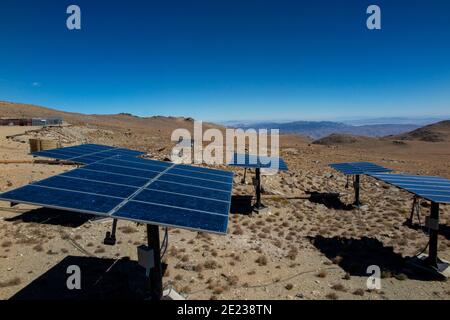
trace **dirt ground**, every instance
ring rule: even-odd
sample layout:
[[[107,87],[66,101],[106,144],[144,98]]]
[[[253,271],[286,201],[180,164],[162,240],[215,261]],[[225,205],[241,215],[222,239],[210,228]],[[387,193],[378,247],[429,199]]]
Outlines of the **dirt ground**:
[[[254,194],[251,173],[247,174],[246,181],[242,184],[243,170],[235,170],[234,194],[227,236],[212,235],[178,229],[169,229],[169,245],[163,259],[168,266],[164,278],[164,287],[175,289],[189,299],[450,299],[450,282],[432,280],[412,271],[405,261],[426,247],[428,238],[420,226],[410,227],[404,224],[413,201],[410,194],[367,177],[362,178],[362,209],[352,209],[349,205],[353,200],[353,189],[345,187],[347,178],[327,167],[331,162],[368,160],[403,172],[437,175],[450,178],[450,144],[446,142],[427,142],[409,141],[401,144],[385,141],[372,145],[327,146],[311,144],[308,140],[292,136],[282,137],[282,155],[290,168],[288,172],[263,178],[264,202],[270,209],[263,214],[249,214],[249,196]],[[80,264],[83,274],[93,277],[93,285],[87,285],[91,291],[105,297],[139,295],[145,283],[141,279],[142,269],[136,266],[136,246],[146,243],[145,226],[119,220],[116,246],[103,245],[104,234],[111,228],[111,220],[96,221],[93,217],[23,205],[11,207],[5,202],[0,202],[0,299],[32,299],[50,297],[62,298],[72,295],[65,288],[67,264]],[[160,143],[168,137],[142,139],[143,133],[138,134],[74,126],[66,128],[54,128],[9,139],[5,137],[33,129],[24,127],[0,127],[0,192],[74,168],[70,166],[26,163],[18,163],[31,159],[27,139],[35,136],[59,139],[64,145],[92,142],[130,147],[139,140],[139,148],[160,159],[168,156],[169,146]],[[450,261],[450,206],[441,206],[441,227],[439,239],[439,256]],[[367,290],[368,265],[378,265],[382,270],[381,290]],[[422,223],[429,210],[427,202],[422,204]],[[326,193],[341,193],[339,198],[325,197]],[[112,289],[111,282],[121,285]]]

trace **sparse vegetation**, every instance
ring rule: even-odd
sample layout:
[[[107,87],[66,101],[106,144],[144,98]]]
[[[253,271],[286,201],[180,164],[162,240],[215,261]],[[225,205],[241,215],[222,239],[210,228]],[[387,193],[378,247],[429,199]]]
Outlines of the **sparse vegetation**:
[[[267,257],[264,255],[262,255],[258,257],[255,261],[259,266],[266,266],[268,262]]]
[[[365,293],[363,289],[356,289],[353,293],[353,295],[360,296],[364,296],[364,292]]]
[[[15,286],[19,285],[21,283],[21,279],[17,277],[13,278],[13,279],[2,282],[0,282],[0,288],[4,288],[8,287]]]
[[[325,278],[327,276],[327,272],[323,270],[321,271],[320,271],[315,275],[320,278]]]
[[[332,292],[333,293],[328,293],[326,296],[327,299],[332,300],[338,300],[338,295],[336,293]]]

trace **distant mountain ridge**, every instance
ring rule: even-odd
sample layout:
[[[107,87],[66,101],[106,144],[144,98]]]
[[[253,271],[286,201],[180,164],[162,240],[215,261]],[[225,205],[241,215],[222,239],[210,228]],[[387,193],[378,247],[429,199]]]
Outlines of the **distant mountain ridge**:
[[[411,131],[419,128],[422,126],[415,124],[385,124],[363,125],[359,126],[351,125],[339,122],[327,121],[297,121],[293,122],[284,123],[270,122],[264,122],[254,123],[250,125],[245,123],[241,124],[237,123],[232,126],[247,129],[251,128],[258,129],[279,129],[281,134],[298,134],[310,137],[313,139],[319,139],[334,134],[345,134],[358,136],[375,137],[381,137],[389,135],[396,135]]]

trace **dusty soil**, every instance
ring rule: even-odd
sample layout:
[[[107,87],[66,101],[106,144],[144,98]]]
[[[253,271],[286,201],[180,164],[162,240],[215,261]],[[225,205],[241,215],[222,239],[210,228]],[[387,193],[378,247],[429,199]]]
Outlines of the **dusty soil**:
[[[417,253],[427,245],[427,235],[419,228],[407,227],[404,223],[410,211],[412,195],[368,178],[362,179],[362,200],[365,205],[362,209],[348,210],[353,198],[352,189],[346,189],[346,178],[327,167],[331,162],[368,160],[404,172],[438,175],[450,178],[450,142],[405,141],[401,143],[390,141],[380,141],[374,144],[316,145],[306,139],[288,135],[281,139],[282,155],[290,168],[289,172],[264,177],[264,203],[270,207],[267,213],[248,215],[248,198],[242,196],[253,195],[252,174],[247,174],[246,182],[242,184],[243,170],[235,170],[234,197],[227,236],[211,235],[177,229],[169,229],[169,246],[163,259],[168,265],[164,278],[165,288],[173,287],[189,299],[450,299],[450,283],[430,280],[412,272],[405,263],[407,257]],[[108,276],[122,261],[125,269],[112,274],[121,278],[119,291],[124,292],[143,270],[135,268],[136,246],[146,242],[145,226],[119,221],[118,244],[112,247],[103,245],[104,234],[111,228],[111,220],[95,221],[91,217],[22,205],[10,208],[8,203],[0,201],[0,299],[23,298],[64,297],[63,292],[53,291],[53,287],[64,288],[67,276],[64,268],[68,262],[82,265],[82,275],[92,271],[99,276],[95,283],[107,282]],[[62,128],[51,128],[10,139],[5,136],[31,129],[22,127],[0,127],[0,160],[31,160],[26,139],[36,136],[57,139],[65,145],[92,142],[140,148],[159,160],[167,157],[170,151],[167,133],[152,129],[150,133],[88,126],[73,126]],[[72,168],[68,166],[22,163],[0,164],[0,190],[3,192]],[[450,261],[450,206],[442,206],[439,256]],[[366,285],[367,277],[366,268],[374,263],[383,269],[382,290],[368,291]],[[324,197],[329,192],[340,192],[340,199]],[[422,223],[428,211],[426,202],[422,209]],[[98,271],[99,266],[106,264],[106,269]],[[131,261],[124,261],[122,257],[130,257]]]

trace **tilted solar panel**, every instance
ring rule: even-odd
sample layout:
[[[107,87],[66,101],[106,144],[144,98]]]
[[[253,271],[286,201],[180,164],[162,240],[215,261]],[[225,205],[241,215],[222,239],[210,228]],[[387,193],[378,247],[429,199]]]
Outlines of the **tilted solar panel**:
[[[284,160],[280,157],[271,157],[254,155],[244,154],[234,154],[231,162],[227,165],[248,168],[257,168],[274,169],[284,171],[289,170]]]
[[[113,158],[108,158],[31,184],[11,191],[0,194],[0,199],[16,203],[25,203],[47,207],[134,221],[152,224],[219,233],[226,233],[227,229],[233,179],[233,173],[224,171],[143,159],[125,155],[117,155]]]
[[[371,173],[370,176],[387,183],[407,191],[430,201],[438,203],[450,203],[450,180],[445,178],[429,176],[406,175],[398,174],[381,174]]]
[[[340,163],[330,164],[330,167],[347,175],[353,175],[364,174],[372,172],[376,172],[381,173],[386,172],[390,172],[393,170],[368,162],[351,162],[349,163]]]
[[[32,153],[33,156],[47,157],[59,160],[63,160],[70,161],[82,164],[87,164],[94,163],[101,160],[112,157],[119,156],[138,156],[144,154],[143,152],[122,148],[106,146],[94,144],[86,144],[82,145],[41,151]]]

